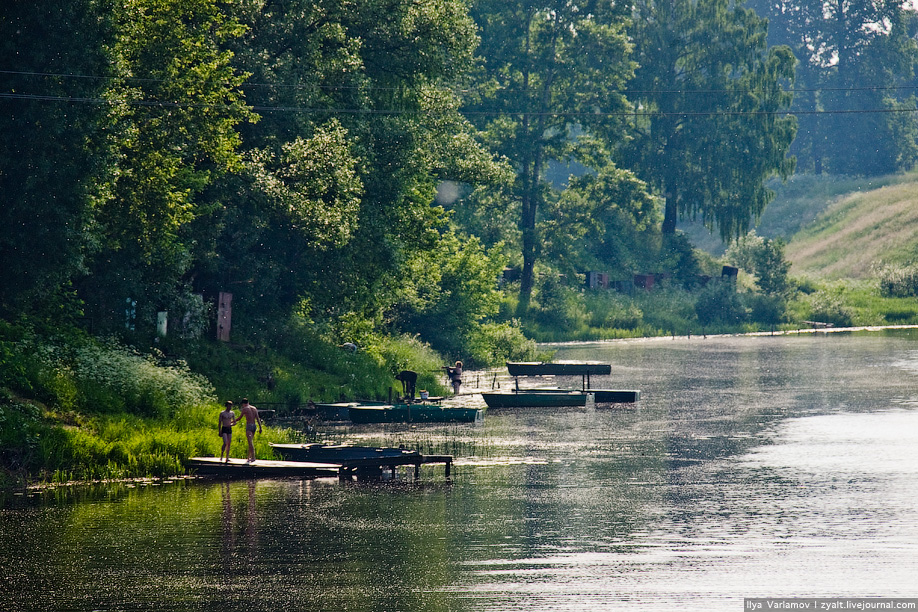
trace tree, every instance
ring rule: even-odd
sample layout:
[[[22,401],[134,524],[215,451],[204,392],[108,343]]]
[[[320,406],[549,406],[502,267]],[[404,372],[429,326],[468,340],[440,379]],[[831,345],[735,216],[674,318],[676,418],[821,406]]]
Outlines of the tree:
[[[95,127],[104,121],[107,108],[102,102],[109,62],[103,51],[104,41],[110,40],[111,24],[105,11],[96,0],[64,0],[39,3],[11,0],[0,9],[0,64],[5,69],[0,78],[0,198],[0,267],[3,271],[3,290],[0,294],[0,316],[25,312],[60,312],[61,294],[73,279],[85,272],[86,258],[92,253],[96,239],[93,229],[95,208],[104,196],[105,169],[112,160],[106,148],[106,135]]]
[[[449,356],[458,357],[469,354],[470,346],[481,333],[481,326],[498,313],[500,297],[495,281],[505,263],[498,246],[486,251],[477,238],[460,239],[456,234],[448,233],[441,238],[437,252],[426,253],[412,264],[418,270],[411,276],[419,280],[411,288],[410,299],[402,300],[393,316],[398,327],[411,330],[428,340],[433,348]]]
[[[415,261],[437,251],[444,220],[443,210],[433,204],[437,184],[445,178],[470,182],[493,180],[503,171],[477,139],[471,126],[459,113],[457,97],[450,88],[469,68],[476,39],[464,2],[453,0],[375,0],[366,2],[245,0],[239,16],[248,29],[233,45],[237,69],[253,74],[244,89],[262,120],[242,127],[246,165],[241,175],[228,176],[209,198],[218,204],[204,230],[214,228],[207,241],[213,248],[203,250],[196,284],[210,292],[230,288],[241,298],[233,303],[249,316],[269,318],[294,308],[332,335],[352,333],[348,326],[383,326],[401,300],[410,300]]]
[[[908,5],[890,0],[750,0],[750,6],[769,21],[769,40],[774,44],[788,45],[799,60],[797,86],[800,92],[795,98],[792,110],[798,113],[800,129],[792,150],[800,160],[802,169],[819,174],[826,171],[839,174],[874,175],[909,169],[918,158],[915,135],[918,130],[918,121],[912,112],[915,100],[909,92],[918,50],[914,37],[917,12]]]
[[[466,111],[486,133],[497,151],[511,161],[517,174],[511,196],[518,203],[522,266],[519,310],[524,313],[528,308],[534,285],[534,269],[543,240],[539,225],[540,214],[550,188],[545,179],[545,169],[551,160],[566,160],[571,153],[573,129],[587,133],[603,133],[612,138],[620,124],[619,113],[629,108],[621,89],[633,69],[628,57],[630,48],[624,33],[622,8],[620,4],[603,0],[574,4],[562,1],[502,0],[481,0],[473,5],[472,14],[481,31],[482,70],[473,96],[467,102]]]
[[[764,238],[757,236],[754,230],[732,244],[724,255],[726,259],[756,277],[756,284],[765,295],[782,297],[786,295],[789,288],[788,275],[790,268],[790,264],[784,257],[784,241]]]
[[[699,218],[726,238],[745,234],[753,219],[757,219],[774,194],[763,183],[774,174],[785,178],[793,172],[794,160],[786,155],[795,133],[795,120],[780,113],[791,103],[791,95],[781,88],[793,82],[794,59],[788,48],[766,48],[766,22],[750,11],[725,0],[641,0],[636,3],[629,33],[635,44],[634,57],[639,66],[629,87],[630,97],[638,109],[631,126],[631,140],[620,148],[622,166],[632,169],[665,199],[663,234],[673,235],[678,218]]]
[[[186,273],[191,269],[193,236],[188,235],[192,220],[203,213],[200,196],[217,177],[240,168],[238,123],[254,118],[246,107],[239,86],[245,78],[231,65],[231,55],[224,44],[243,30],[218,0],[133,0],[113,5],[113,37],[105,43],[114,70],[104,95],[109,113],[97,128],[111,133],[109,145],[117,157],[108,177],[106,199],[100,205],[97,217],[101,235],[100,251],[90,264],[91,275],[80,283],[81,291],[97,320],[109,326],[121,321],[125,300],[137,301],[140,311],[152,328],[152,314],[187,293]]]
[[[545,239],[544,252],[560,271],[570,276],[591,269],[615,269],[632,270],[641,266],[639,261],[646,258],[645,245],[638,244],[649,229],[659,221],[657,203],[648,192],[646,184],[629,171],[618,168],[609,162],[607,155],[601,154],[587,163],[598,170],[571,179],[568,187],[556,198],[547,203],[546,218],[543,224]]]

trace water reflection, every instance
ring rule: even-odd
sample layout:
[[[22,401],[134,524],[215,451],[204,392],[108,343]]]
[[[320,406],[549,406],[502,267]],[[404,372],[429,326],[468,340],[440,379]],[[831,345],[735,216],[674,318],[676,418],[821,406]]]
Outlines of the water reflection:
[[[0,541],[11,586],[4,604],[15,610],[275,610],[279,609],[448,611],[483,610],[741,609],[743,596],[909,596],[918,582],[918,520],[914,492],[918,483],[918,416],[915,388],[918,360],[915,337],[901,334],[784,338],[716,338],[567,346],[558,358],[602,360],[615,364],[608,380],[593,380],[595,386],[643,389],[638,407],[492,411],[481,425],[361,427],[335,433],[354,442],[418,447],[424,452],[457,455],[450,484],[435,467],[424,468],[418,484],[410,476],[383,483],[343,483],[334,479],[221,482],[174,482],[164,486],[111,486],[7,502],[0,512]]]

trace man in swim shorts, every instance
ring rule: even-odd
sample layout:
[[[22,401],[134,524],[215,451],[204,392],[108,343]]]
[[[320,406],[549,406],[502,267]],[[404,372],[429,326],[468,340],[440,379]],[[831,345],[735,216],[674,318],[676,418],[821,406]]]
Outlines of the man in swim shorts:
[[[225,404],[225,409],[219,414],[218,425],[219,434],[223,439],[223,444],[221,451],[220,459],[224,460],[224,452],[226,457],[225,461],[228,463],[231,444],[232,432],[232,428],[236,421],[236,416],[233,410],[233,402],[228,400]]]
[[[255,462],[255,453],[253,440],[256,430],[260,433],[262,432],[262,423],[257,408],[249,404],[248,398],[244,398],[241,403],[241,414],[237,421],[245,417],[246,421],[246,434],[248,445],[248,462]]]

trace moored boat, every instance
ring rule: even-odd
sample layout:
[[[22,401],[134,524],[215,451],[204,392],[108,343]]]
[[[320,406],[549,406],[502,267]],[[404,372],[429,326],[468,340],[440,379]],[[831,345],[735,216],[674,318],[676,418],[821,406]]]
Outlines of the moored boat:
[[[349,407],[349,417],[352,422],[361,424],[368,423],[396,423],[419,422],[480,422],[483,418],[482,410],[475,408],[447,407],[437,404],[420,404],[411,404],[373,405],[361,404]]]
[[[482,397],[489,408],[538,407],[572,407],[585,406],[588,398],[588,392],[559,389],[528,389],[526,390],[500,390],[483,392]]]
[[[594,400],[596,404],[613,403],[635,403],[639,401],[641,393],[640,390],[627,390],[605,389],[592,389],[588,391],[594,396]]]
[[[365,462],[373,463],[379,461],[390,463],[404,460],[408,463],[413,463],[420,455],[419,451],[388,447],[374,447],[343,445],[330,445],[318,443],[298,444],[285,444],[277,443],[270,445],[283,459],[293,461],[307,461],[323,463],[336,463],[344,465]]]

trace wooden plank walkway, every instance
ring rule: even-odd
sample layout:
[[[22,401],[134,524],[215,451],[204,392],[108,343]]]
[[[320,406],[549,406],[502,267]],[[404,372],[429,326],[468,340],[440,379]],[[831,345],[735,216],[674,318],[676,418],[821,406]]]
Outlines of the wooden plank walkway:
[[[187,471],[200,475],[218,476],[229,478],[237,477],[242,478],[250,478],[280,476],[307,477],[333,477],[338,476],[342,467],[340,464],[309,462],[265,460],[256,460],[251,462],[241,459],[231,459],[226,463],[215,457],[191,457],[185,463]]]
[[[214,457],[192,457],[185,462],[186,470],[194,474],[232,478],[287,477],[304,477],[311,478],[336,476],[342,479],[361,478],[379,478],[385,469],[389,469],[394,477],[398,465],[414,465],[414,479],[420,478],[420,465],[429,464],[445,464],[445,477],[450,479],[453,457],[449,455],[418,455],[400,457],[364,459],[349,459],[334,463],[326,463],[299,461],[267,460],[257,460],[250,462],[240,459],[231,459],[227,464]]]

